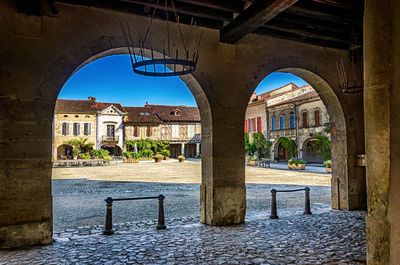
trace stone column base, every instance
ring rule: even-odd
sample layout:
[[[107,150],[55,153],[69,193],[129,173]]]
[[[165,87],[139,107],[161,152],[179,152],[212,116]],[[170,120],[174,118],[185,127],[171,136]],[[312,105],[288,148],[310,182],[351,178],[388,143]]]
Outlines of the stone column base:
[[[52,221],[43,221],[41,222],[35,222],[22,224],[12,225],[0,226],[0,249],[21,247],[22,246],[37,245],[50,244],[52,241]]]
[[[215,226],[222,225],[228,225],[244,223],[246,211],[246,185],[223,187],[217,187],[210,185],[200,185],[200,222],[206,224]]]

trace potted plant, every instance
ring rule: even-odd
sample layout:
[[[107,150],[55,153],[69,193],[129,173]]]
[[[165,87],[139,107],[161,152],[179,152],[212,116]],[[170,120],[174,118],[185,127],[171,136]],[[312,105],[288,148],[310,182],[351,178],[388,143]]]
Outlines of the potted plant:
[[[163,159],[166,160],[168,160],[170,156],[170,151],[168,150],[162,150],[161,153],[163,155]]]
[[[327,173],[331,173],[332,171],[332,165],[331,160],[328,160],[324,162],[324,163],[326,167],[326,171]]]
[[[183,155],[180,155],[177,157],[180,163],[184,162],[185,158]]]
[[[153,157],[156,163],[158,163],[162,161],[163,159],[163,155],[159,154],[157,154]]]
[[[300,159],[293,159],[293,158],[288,161],[288,169],[303,170],[305,170],[306,164],[306,162]]]
[[[247,165],[252,166],[258,166],[258,159],[253,157],[249,157],[248,160]]]

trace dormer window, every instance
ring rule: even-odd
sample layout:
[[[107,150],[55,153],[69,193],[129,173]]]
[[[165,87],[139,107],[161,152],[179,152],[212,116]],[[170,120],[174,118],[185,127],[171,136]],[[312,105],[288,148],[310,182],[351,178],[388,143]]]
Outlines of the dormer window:
[[[149,113],[147,112],[141,112],[140,115],[145,116],[149,116]]]
[[[180,109],[176,109],[172,111],[171,112],[170,114],[174,116],[180,116],[181,112],[181,110]]]

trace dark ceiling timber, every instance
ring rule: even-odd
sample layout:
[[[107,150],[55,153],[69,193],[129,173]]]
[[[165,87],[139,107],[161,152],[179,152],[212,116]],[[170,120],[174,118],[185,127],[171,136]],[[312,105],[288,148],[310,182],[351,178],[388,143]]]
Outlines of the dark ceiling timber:
[[[167,6],[164,0],[15,0],[17,10],[21,13],[41,16],[41,5],[49,4],[53,13],[57,15],[57,5],[67,5],[100,8],[125,13],[149,17],[154,13],[154,18],[176,22],[175,11],[179,18],[179,23],[191,25],[194,21],[197,26],[220,30],[220,41],[234,44],[249,33],[270,35],[277,38],[286,39],[327,47],[341,49],[351,49],[362,46],[364,0],[174,0],[175,6],[171,5],[171,0],[167,0]]]
[[[159,10],[165,10],[171,12],[177,12],[177,14],[182,14],[191,16],[222,21],[229,20],[233,20],[233,13],[216,9],[200,6],[196,6],[192,4],[183,4],[177,1],[173,7],[170,1],[167,2],[167,6],[163,3],[165,2],[160,0],[158,4],[154,2],[150,2],[146,0],[121,0],[124,2],[143,5],[147,7],[155,8]]]
[[[234,44],[246,35],[252,32],[256,29],[263,25],[267,22],[275,17],[283,11],[287,9],[297,2],[299,0],[258,0],[245,10],[220,31],[220,41],[222,42]]]

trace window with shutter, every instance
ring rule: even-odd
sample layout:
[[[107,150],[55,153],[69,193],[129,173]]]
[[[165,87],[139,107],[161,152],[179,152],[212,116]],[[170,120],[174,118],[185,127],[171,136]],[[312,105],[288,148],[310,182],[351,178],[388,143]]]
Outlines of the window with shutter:
[[[244,132],[247,133],[247,120],[245,120],[244,123]]]
[[[78,123],[73,123],[73,132],[74,136],[76,136],[80,135],[80,124]]]
[[[314,114],[315,118],[315,126],[320,126],[320,112],[319,110],[315,110]]]
[[[140,126],[136,125],[134,127],[134,136],[137,137],[139,136],[139,127]]]
[[[260,132],[261,132],[261,117],[257,117],[257,131]]]
[[[275,117],[272,117],[271,121],[272,131],[276,130]]]
[[[194,137],[195,133],[195,126],[193,125],[188,125],[188,132],[187,130],[188,136],[187,134],[188,138],[190,138]]]
[[[280,130],[283,130],[284,128],[284,116],[280,116]]]
[[[307,128],[308,126],[308,114],[307,112],[303,112],[302,116],[303,124],[303,128]]]
[[[91,135],[91,124],[89,123],[84,123],[84,135]]]
[[[68,129],[67,131],[68,127],[68,123],[64,123],[66,122],[62,123],[62,135],[66,136],[68,133]]]
[[[172,138],[179,138],[179,125],[172,125]]]
[[[292,112],[290,115],[290,128],[293,128],[291,129],[295,128],[294,118],[294,114]]]
[[[149,137],[152,136],[152,126],[151,125],[147,125],[146,135]]]

